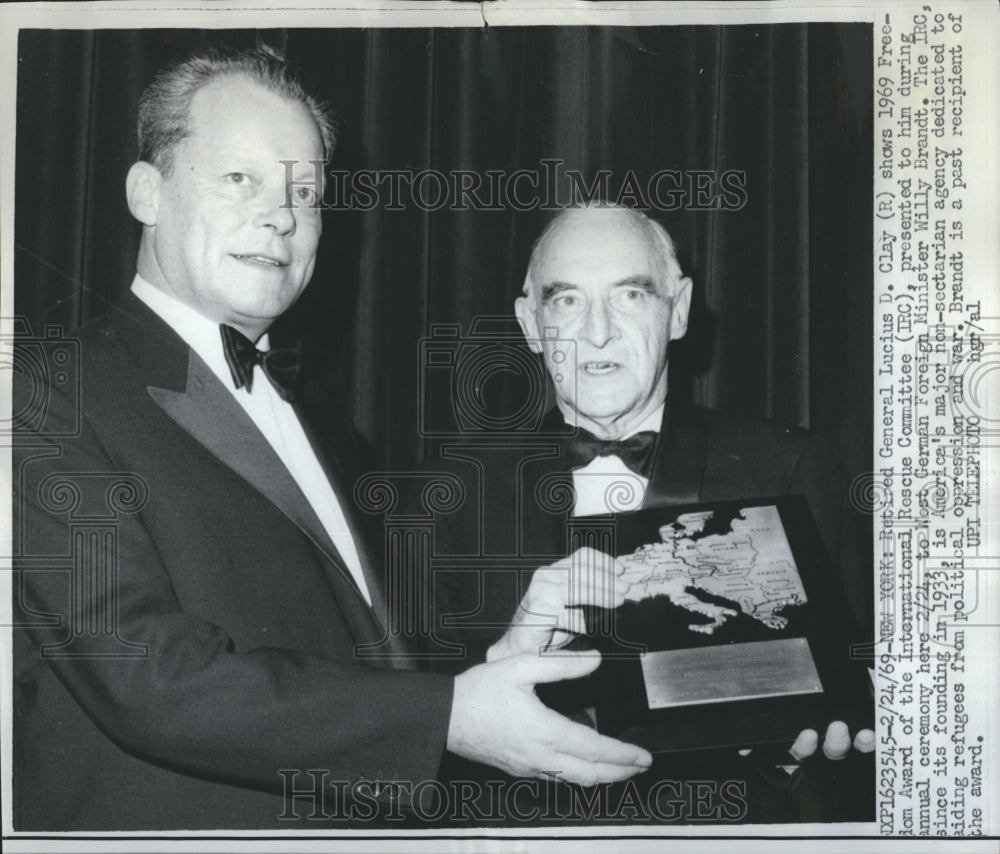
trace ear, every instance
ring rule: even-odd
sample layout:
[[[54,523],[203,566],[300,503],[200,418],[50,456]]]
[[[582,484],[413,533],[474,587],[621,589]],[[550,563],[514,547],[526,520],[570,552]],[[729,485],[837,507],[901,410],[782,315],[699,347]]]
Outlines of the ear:
[[[670,334],[670,341],[681,338],[686,334],[692,289],[692,280],[686,277],[681,279],[674,295]]]
[[[526,296],[520,296],[515,301],[515,314],[522,331],[532,352],[537,353],[542,353],[542,346],[538,328],[536,315],[530,298]]]
[[[134,218],[146,226],[155,226],[157,221],[161,187],[163,179],[159,170],[150,163],[144,161],[140,161],[133,164],[128,173],[126,180],[126,196],[129,209]]]

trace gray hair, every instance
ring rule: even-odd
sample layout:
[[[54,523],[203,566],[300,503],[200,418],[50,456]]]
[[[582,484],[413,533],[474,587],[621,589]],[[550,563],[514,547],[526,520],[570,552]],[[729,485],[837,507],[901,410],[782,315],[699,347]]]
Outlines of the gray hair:
[[[584,210],[614,210],[623,212],[632,218],[652,241],[657,250],[660,272],[671,296],[675,294],[683,277],[682,271],[676,256],[675,244],[667,231],[660,223],[638,210],[611,203],[589,203],[565,208],[551,220],[533,244],[523,288],[524,294],[533,298],[533,272],[538,262],[551,234],[567,219]]]
[[[221,46],[189,56],[162,68],[143,92],[139,100],[137,128],[139,159],[151,163],[165,175],[169,175],[173,166],[173,156],[176,145],[189,136],[190,107],[193,97],[202,87],[221,77],[232,75],[245,77],[269,91],[306,107],[315,121],[323,143],[324,158],[329,159],[336,145],[336,132],[334,120],[327,105],[307,92],[286,62],[276,51],[264,44],[249,50],[239,51]]]

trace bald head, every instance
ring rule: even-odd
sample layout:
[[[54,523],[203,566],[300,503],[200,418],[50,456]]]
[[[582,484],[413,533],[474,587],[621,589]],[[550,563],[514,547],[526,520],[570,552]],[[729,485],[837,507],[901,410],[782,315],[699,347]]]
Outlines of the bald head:
[[[632,249],[634,240],[642,244],[652,267],[658,274],[658,281],[669,294],[674,295],[684,279],[676,254],[674,243],[664,227],[641,212],[628,208],[609,206],[570,208],[561,212],[548,224],[534,244],[529,261],[523,289],[526,296],[535,298],[534,283],[544,276],[544,269],[538,268],[553,261],[550,255],[580,249],[585,253],[602,259]]]
[[[516,301],[515,310],[532,350],[542,353],[555,387],[558,405],[567,419],[607,439],[626,435],[656,410],[667,397],[667,344],[685,333],[690,299],[690,280],[682,277],[671,240],[664,229],[644,215],[628,208],[570,208],[555,218],[534,246],[524,287],[525,294]]]

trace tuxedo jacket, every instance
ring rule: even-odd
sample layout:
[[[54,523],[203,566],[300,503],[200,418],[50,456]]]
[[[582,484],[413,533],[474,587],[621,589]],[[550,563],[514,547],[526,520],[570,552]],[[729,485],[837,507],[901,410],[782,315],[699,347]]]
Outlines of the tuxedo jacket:
[[[343,443],[335,453],[313,442],[354,531],[374,605],[369,608],[307,500],[249,416],[200,358],[152,311],[130,294],[121,309],[83,329],[70,346],[69,382],[61,373],[49,384],[28,377],[16,383],[14,412],[27,414],[16,441],[15,489],[14,830],[97,830],[289,827],[291,818],[344,812],[334,788],[369,780],[368,795],[379,792],[378,782],[434,780],[445,748],[453,682],[448,676],[405,669],[392,656],[365,660],[359,644],[383,653],[400,651],[386,638],[381,549],[366,522],[351,511],[350,433],[323,426]],[[291,810],[282,793],[314,789],[317,778],[326,785],[325,800],[299,799]],[[52,362],[53,341],[28,346],[24,358]]]
[[[442,615],[442,635],[483,642],[510,622],[535,568],[569,555],[573,547],[573,479],[563,460],[560,439],[570,432],[558,410],[549,411],[535,434],[443,442],[432,465],[462,480],[467,498],[457,511],[436,517],[434,546],[441,570],[434,572],[434,586],[449,603],[450,616]],[[657,443],[643,508],[735,499],[803,495],[807,501],[860,626],[871,622],[871,576],[858,556],[853,524],[841,524],[847,512],[836,466],[824,442],[797,428],[784,428],[773,423],[736,418],[705,409],[676,410],[667,405]],[[517,556],[505,566],[500,556]],[[462,556],[478,558],[463,565]]]

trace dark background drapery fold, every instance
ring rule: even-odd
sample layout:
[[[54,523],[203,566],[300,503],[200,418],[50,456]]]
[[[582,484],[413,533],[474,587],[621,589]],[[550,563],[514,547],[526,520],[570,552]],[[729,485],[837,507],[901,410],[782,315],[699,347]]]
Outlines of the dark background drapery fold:
[[[631,168],[642,185],[660,169],[745,171],[747,202],[740,210],[653,211],[676,238],[682,266],[696,284],[689,336],[672,348],[671,394],[737,414],[774,418],[825,433],[840,455],[845,481],[871,468],[871,26],[863,23],[686,27],[558,27],[451,29],[24,31],[20,35],[17,122],[15,309],[39,332],[48,324],[78,325],[106,310],[131,282],[139,233],[124,203],[124,177],[135,156],[135,103],[139,92],[165,60],[216,40],[247,47],[260,39],[283,50],[341,117],[341,142],[332,167],[341,169],[538,170],[546,157],[589,175],[610,169],[617,182]],[[466,332],[476,317],[508,315],[520,290],[530,246],[549,215],[542,211],[420,210],[409,204],[405,210],[333,211],[324,214],[324,236],[313,284],[282,326],[306,337],[317,374],[337,381],[346,411],[392,469],[418,464],[428,448],[418,429],[420,381],[419,343],[433,323],[456,323]],[[499,377],[495,394],[517,394],[517,377]]]

